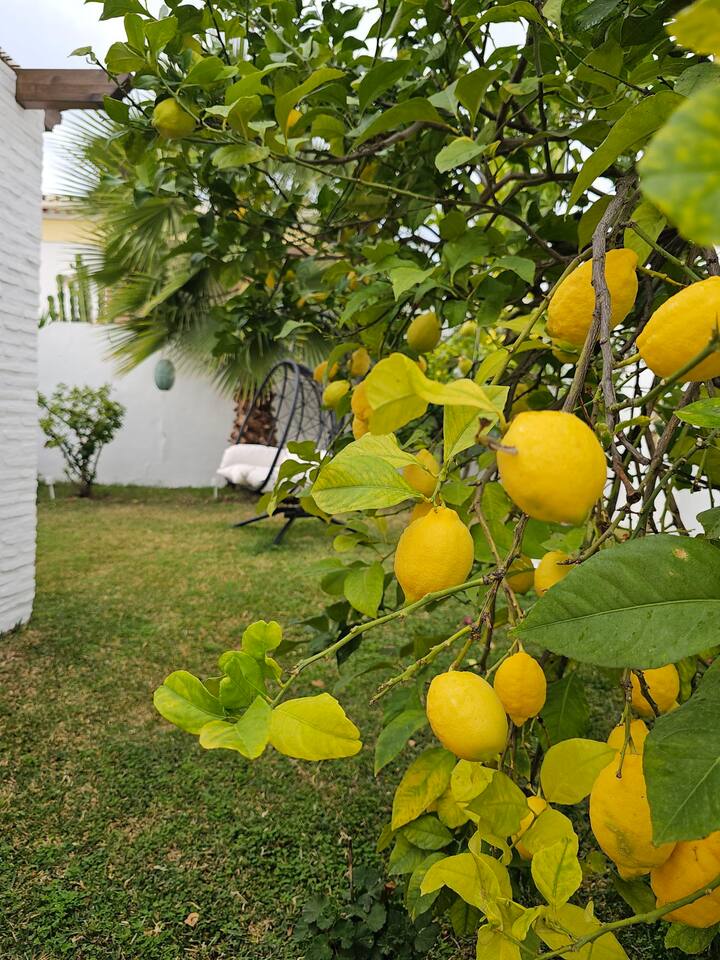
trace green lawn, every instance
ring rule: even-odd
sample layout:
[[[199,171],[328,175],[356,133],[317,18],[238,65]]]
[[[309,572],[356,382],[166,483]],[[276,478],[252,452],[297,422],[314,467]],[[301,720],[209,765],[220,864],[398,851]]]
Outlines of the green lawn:
[[[244,626],[258,618],[279,619],[293,639],[303,632],[292,623],[321,605],[313,562],[328,554],[327,529],[311,519],[295,524],[281,548],[270,545],[281,520],[232,531],[231,521],[252,515],[252,501],[226,495],[215,501],[205,492],[105,488],[94,502],[70,498],[64,490],[53,504],[41,490],[36,606],[31,625],[0,640],[1,809],[3,824],[0,840],[0,957],[15,960],[173,960],[177,959],[290,960],[302,955],[288,935],[304,901],[313,891],[333,895],[345,887],[349,843],[356,863],[375,863],[374,840],[387,818],[398,767],[375,781],[370,748],[351,761],[303,764],[272,753],[253,765],[226,751],[203,752],[195,740],[165,723],[152,709],[152,691],[171,670],[182,667],[207,676],[220,652],[235,645]],[[367,708],[371,679],[341,694],[344,704],[371,746],[379,721],[379,710]],[[650,930],[625,939],[633,960],[669,956]],[[623,916],[626,909],[601,881],[594,891],[600,915]],[[334,666],[324,665],[306,679],[331,690],[338,676]],[[473,954],[447,938],[436,954],[459,959]],[[599,722],[607,723],[607,691],[599,688],[594,709]],[[372,642],[397,644],[411,628],[409,624]],[[420,629],[431,630],[433,621],[420,616]],[[194,927],[184,922],[191,913],[200,916]]]

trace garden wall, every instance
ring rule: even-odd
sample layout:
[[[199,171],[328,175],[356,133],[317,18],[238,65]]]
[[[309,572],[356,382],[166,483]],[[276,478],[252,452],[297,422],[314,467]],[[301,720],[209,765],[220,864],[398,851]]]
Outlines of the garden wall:
[[[161,392],[155,385],[153,375],[157,358],[151,358],[126,375],[118,375],[113,361],[107,358],[109,327],[75,323],[51,323],[39,332],[39,390],[48,396],[59,382],[71,385],[97,387],[107,382],[112,385],[112,398],[122,403],[127,409],[123,426],[111,444],[106,447],[100,457],[98,479],[99,483],[134,484],[171,487],[187,486],[209,487],[228,441],[233,419],[233,403],[231,397],[220,395],[206,379],[178,370],[173,389]],[[39,473],[42,478],[57,481],[64,478],[63,462],[58,450],[43,448],[44,438],[38,429]]]
[[[35,441],[37,371],[36,348],[39,280],[43,111],[22,109],[15,100],[16,74],[4,61],[0,58],[0,634],[29,619],[34,595],[36,509],[35,504],[37,450]]]

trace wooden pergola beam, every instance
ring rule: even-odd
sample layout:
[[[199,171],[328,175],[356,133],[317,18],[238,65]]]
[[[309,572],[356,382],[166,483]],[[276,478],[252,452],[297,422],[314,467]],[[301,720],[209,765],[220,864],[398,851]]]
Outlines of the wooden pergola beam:
[[[51,129],[58,120],[60,111],[71,109],[102,109],[104,96],[119,98],[123,90],[100,69],[31,69],[14,67],[17,76],[16,91],[16,101],[26,109],[41,109],[46,111],[46,129]]]

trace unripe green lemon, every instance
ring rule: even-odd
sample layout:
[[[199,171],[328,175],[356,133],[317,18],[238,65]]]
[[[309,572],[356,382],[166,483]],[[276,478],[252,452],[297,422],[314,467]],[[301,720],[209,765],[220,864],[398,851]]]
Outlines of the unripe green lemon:
[[[171,98],[157,103],[153,111],[152,123],[160,136],[165,139],[180,139],[188,136],[195,130],[195,120],[176,100]]]
[[[504,709],[494,690],[484,679],[473,673],[462,671],[452,671],[435,676],[428,691],[426,709],[429,722],[434,734],[445,748],[460,758],[471,761],[489,760],[496,756],[504,749],[507,738],[507,722]],[[416,521],[415,526],[423,521]]]
[[[425,353],[433,350],[437,345],[440,339],[441,326],[435,311],[430,310],[415,317],[409,326],[406,335],[408,346],[417,353]]]
[[[425,516],[415,520],[406,527],[399,539],[394,560],[394,571],[408,602],[416,601],[429,593],[464,583],[468,576],[474,560],[474,543],[470,532],[454,510],[444,507],[433,508]]]
[[[350,389],[350,383],[346,380],[340,380],[328,383],[323,393],[322,401],[325,406],[329,408],[335,408]]]
[[[534,519],[579,525],[583,522],[603,491],[606,477],[606,464],[604,452],[594,432],[576,416],[564,411],[524,411],[515,416],[503,438],[503,446],[514,448],[516,452],[497,451],[497,463],[501,481],[506,492],[518,507]]]

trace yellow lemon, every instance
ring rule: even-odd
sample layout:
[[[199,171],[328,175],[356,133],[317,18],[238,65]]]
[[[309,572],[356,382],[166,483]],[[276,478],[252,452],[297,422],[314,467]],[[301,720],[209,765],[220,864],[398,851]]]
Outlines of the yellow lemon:
[[[371,358],[366,348],[361,347],[352,352],[350,360],[349,370],[351,377],[364,377],[369,371],[371,364]]]
[[[365,381],[359,383],[354,387],[351,399],[351,407],[352,411],[357,418],[368,421],[372,412],[367,396]]]
[[[637,347],[644,361],[651,370],[660,377],[667,377],[675,373],[689,362],[707,346],[713,334],[720,330],[720,277],[714,276],[692,284],[671,297],[655,311],[637,339]],[[720,349],[690,369],[683,377],[684,382],[708,380],[720,376]]]
[[[426,449],[422,449],[416,456],[417,464],[411,464],[403,467],[403,476],[405,480],[413,489],[427,497],[433,496],[440,467],[435,457]]]
[[[678,842],[669,858],[651,871],[650,882],[659,907],[683,898],[713,881],[720,872],[720,830],[700,840]],[[687,905],[666,914],[662,919],[681,923],[697,928],[707,928],[720,921],[720,887],[710,893]]]
[[[429,501],[421,501],[416,503],[411,512],[409,521],[410,523],[427,515],[433,508],[433,504]]]
[[[524,595],[533,588],[534,582],[535,570],[531,560],[525,556],[521,556],[512,563],[505,578],[508,584],[516,594]]]
[[[425,353],[433,350],[440,340],[440,322],[435,312],[430,310],[415,317],[407,329],[406,338],[409,347],[417,353]]]
[[[326,372],[328,367],[328,361],[326,360],[318,364],[313,371],[313,379],[319,383],[323,382],[326,376]],[[336,362],[331,369],[327,377],[328,380],[331,380],[338,374],[339,368]]]
[[[335,408],[350,390],[350,383],[346,380],[340,380],[329,383],[323,392],[322,401],[325,406],[329,408]]]
[[[641,719],[632,719],[630,726],[630,741],[628,745],[628,750],[637,753],[641,753],[644,746],[644,742],[647,737],[649,732],[647,727]],[[607,739],[608,745],[619,751],[622,750],[625,739],[625,723],[622,722],[614,727]]]
[[[367,421],[356,416],[352,420],[352,432],[355,439],[358,440],[369,431],[369,427]]]
[[[547,687],[544,673],[539,663],[524,651],[520,651],[503,661],[495,675],[493,686],[504,707],[506,712],[516,726],[520,726],[532,717],[536,716],[545,704]]]
[[[595,291],[592,285],[592,261],[587,261],[578,267],[561,283],[551,299],[548,308],[547,332],[553,339],[579,346],[583,344],[592,322],[595,305]],[[605,274],[611,301],[611,328],[623,321],[634,305],[638,289],[636,269],[638,257],[633,250],[622,248],[608,251],[606,257]]]
[[[475,321],[469,320],[463,322],[460,328],[460,332],[461,336],[470,337],[475,337],[477,329],[477,325]]]
[[[519,414],[513,419],[503,439],[503,445],[514,448],[516,453],[498,451],[497,464],[504,489],[516,505],[530,516],[539,520],[581,525],[602,493],[606,476],[606,465],[604,452],[595,434],[583,421],[571,414],[558,411],[527,411]]]
[[[676,707],[680,686],[679,676],[676,668],[672,663],[659,668],[644,670],[643,673],[650,695],[661,713],[665,713]],[[641,716],[654,717],[654,711],[643,695],[637,676],[633,672],[631,676],[632,690],[632,706]]]
[[[297,123],[302,117],[302,113],[293,107],[289,112],[286,123],[286,130],[289,132]]]
[[[547,802],[541,797],[532,795],[526,798],[530,811],[522,820],[518,832],[512,838],[518,853],[524,860],[532,860],[532,855],[525,845],[523,844],[521,839],[533,824],[539,815],[549,808]]]
[[[428,366],[426,359],[421,356],[416,359],[416,364],[423,373],[427,372]]]
[[[459,358],[457,366],[461,373],[465,376],[469,373],[473,365],[473,361],[469,358],[464,356]]]
[[[568,575],[573,567],[563,562],[569,559],[568,555],[560,551],[550,551],[542,557],[534,574],[534,584],[538,596],[544,595],[549,589]]]
[[[156,105],[153,111],[152,122],[159,135],[164,139],[180,139],[188,136],[195,130],[195,120],[175,99],[165,99]]]
[[[643,759],[642,754],[628,751],[625,756],[621,778],[617,777],[618,760],[614,757],[611,763],[600,772],[592,788],[589,807],[591,828],[600,847],[615,864],[621,876],[626,879],[648,873],[654,867],[664,863],[671,854],[674,844],[654,845],[652,841],[653,832],[642,765]]]
[[[490,760],[504,749],[507,738],[507,722],[504,709],[494,690],[484,679],[473,673],[462,671],[452,671],[435,676],[428,690],[426,707],[429,723],[435,735],[444,747],[461,759],[472,761]]]
[[[394,566],[395,574],[409,603],[430,593],[463,583],[467,578],[472,567],[474,556],[474,543],[470,532],[454,510],[444,507],[437,507],[405,528],[399,539],[395,555]]]

